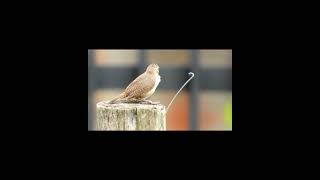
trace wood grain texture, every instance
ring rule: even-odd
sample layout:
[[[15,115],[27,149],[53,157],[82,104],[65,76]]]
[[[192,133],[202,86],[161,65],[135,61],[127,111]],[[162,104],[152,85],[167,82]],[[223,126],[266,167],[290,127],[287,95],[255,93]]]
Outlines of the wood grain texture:
[[[159,104],[155,105],[143,104],[129,103],[109,104],[103,101],[98,103],[97,104],[97,109],[96,130],[102,131],[105,130],[114,130],[116,131],[120,130],[127,131],[127,130],[132,131],[140,131],[147,130],[145,131],[154,130],[166,130],[166,114],[165,106]]]

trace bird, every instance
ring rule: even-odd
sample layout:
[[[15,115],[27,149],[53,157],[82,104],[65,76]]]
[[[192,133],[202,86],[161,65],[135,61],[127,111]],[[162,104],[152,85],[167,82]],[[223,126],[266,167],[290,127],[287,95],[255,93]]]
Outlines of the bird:
[[[145,72],[140,75],[130,83],[122,93],[108,102],[111,104],[119,102],[136,102],[152,104],[159,104],[145,99],[149,98],[154,93],[159,84],[161,80],[161,76],[159,74],[159,68],[158,64],[151,64],[146,68]]]

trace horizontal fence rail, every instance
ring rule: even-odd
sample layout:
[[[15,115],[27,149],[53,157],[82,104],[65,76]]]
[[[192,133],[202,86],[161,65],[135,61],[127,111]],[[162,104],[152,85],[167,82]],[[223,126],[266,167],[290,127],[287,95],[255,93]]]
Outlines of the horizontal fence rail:
[[[125,88],[133,80],[139,75],[138,68],[134,67],[95,67],[90,71],[94,71],[95,77],[89,79],[94,81],[92,85],[93,85],[93,89],[112,88]],[[200,90],[232,90],[232,68],[223,68],[207,69],[199,68],[198,73],[194,75],[199,78],[199,86]],[[184,82],[189,78],[188,72],[193,71],[189,68],[183,67],[166,67],[160,66],[160,70],[161,82],[157,89],[174,90],[179,89]]]

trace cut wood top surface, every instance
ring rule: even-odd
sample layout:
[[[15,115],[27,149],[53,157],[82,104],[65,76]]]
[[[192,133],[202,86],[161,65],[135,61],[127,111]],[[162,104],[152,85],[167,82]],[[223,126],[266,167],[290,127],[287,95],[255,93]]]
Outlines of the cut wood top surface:
[[[101,108],[105,108],[110,109],[108,108],[117,109],[130,109],[135,108],[144,109],[148,109],[152,108],[160,110],[164,110],[165,108],[165,106],[161,104],[154,105],[150,104],[146,104],[132,103],[122,103],[110,104],[106,102],[108,101],[104,101],[97,103],[97,107]]]

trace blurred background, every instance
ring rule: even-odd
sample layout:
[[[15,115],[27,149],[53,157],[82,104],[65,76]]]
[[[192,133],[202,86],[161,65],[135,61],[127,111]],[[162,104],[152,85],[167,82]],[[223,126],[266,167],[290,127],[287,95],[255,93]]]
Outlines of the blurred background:
[[[179,94],[171,106],[166,118],[167,122],[167,130],[232,130],[232,49],[206,50],[126,50],[96,50],[90,49],[88,52],[88,130],[95,130],[95,106],[97,102],[110,100],[122,92],[130,82],[134,80],[139,75],[144,72],[147,66],[151,63],[157,63],[160,68],[161,81],[155,93],[151,96],[150,100],[155,101],[160,101],[163,105],[167,106],[175,94],[189,77],[188,72],[194,72],[195,76],[183,90]]]

